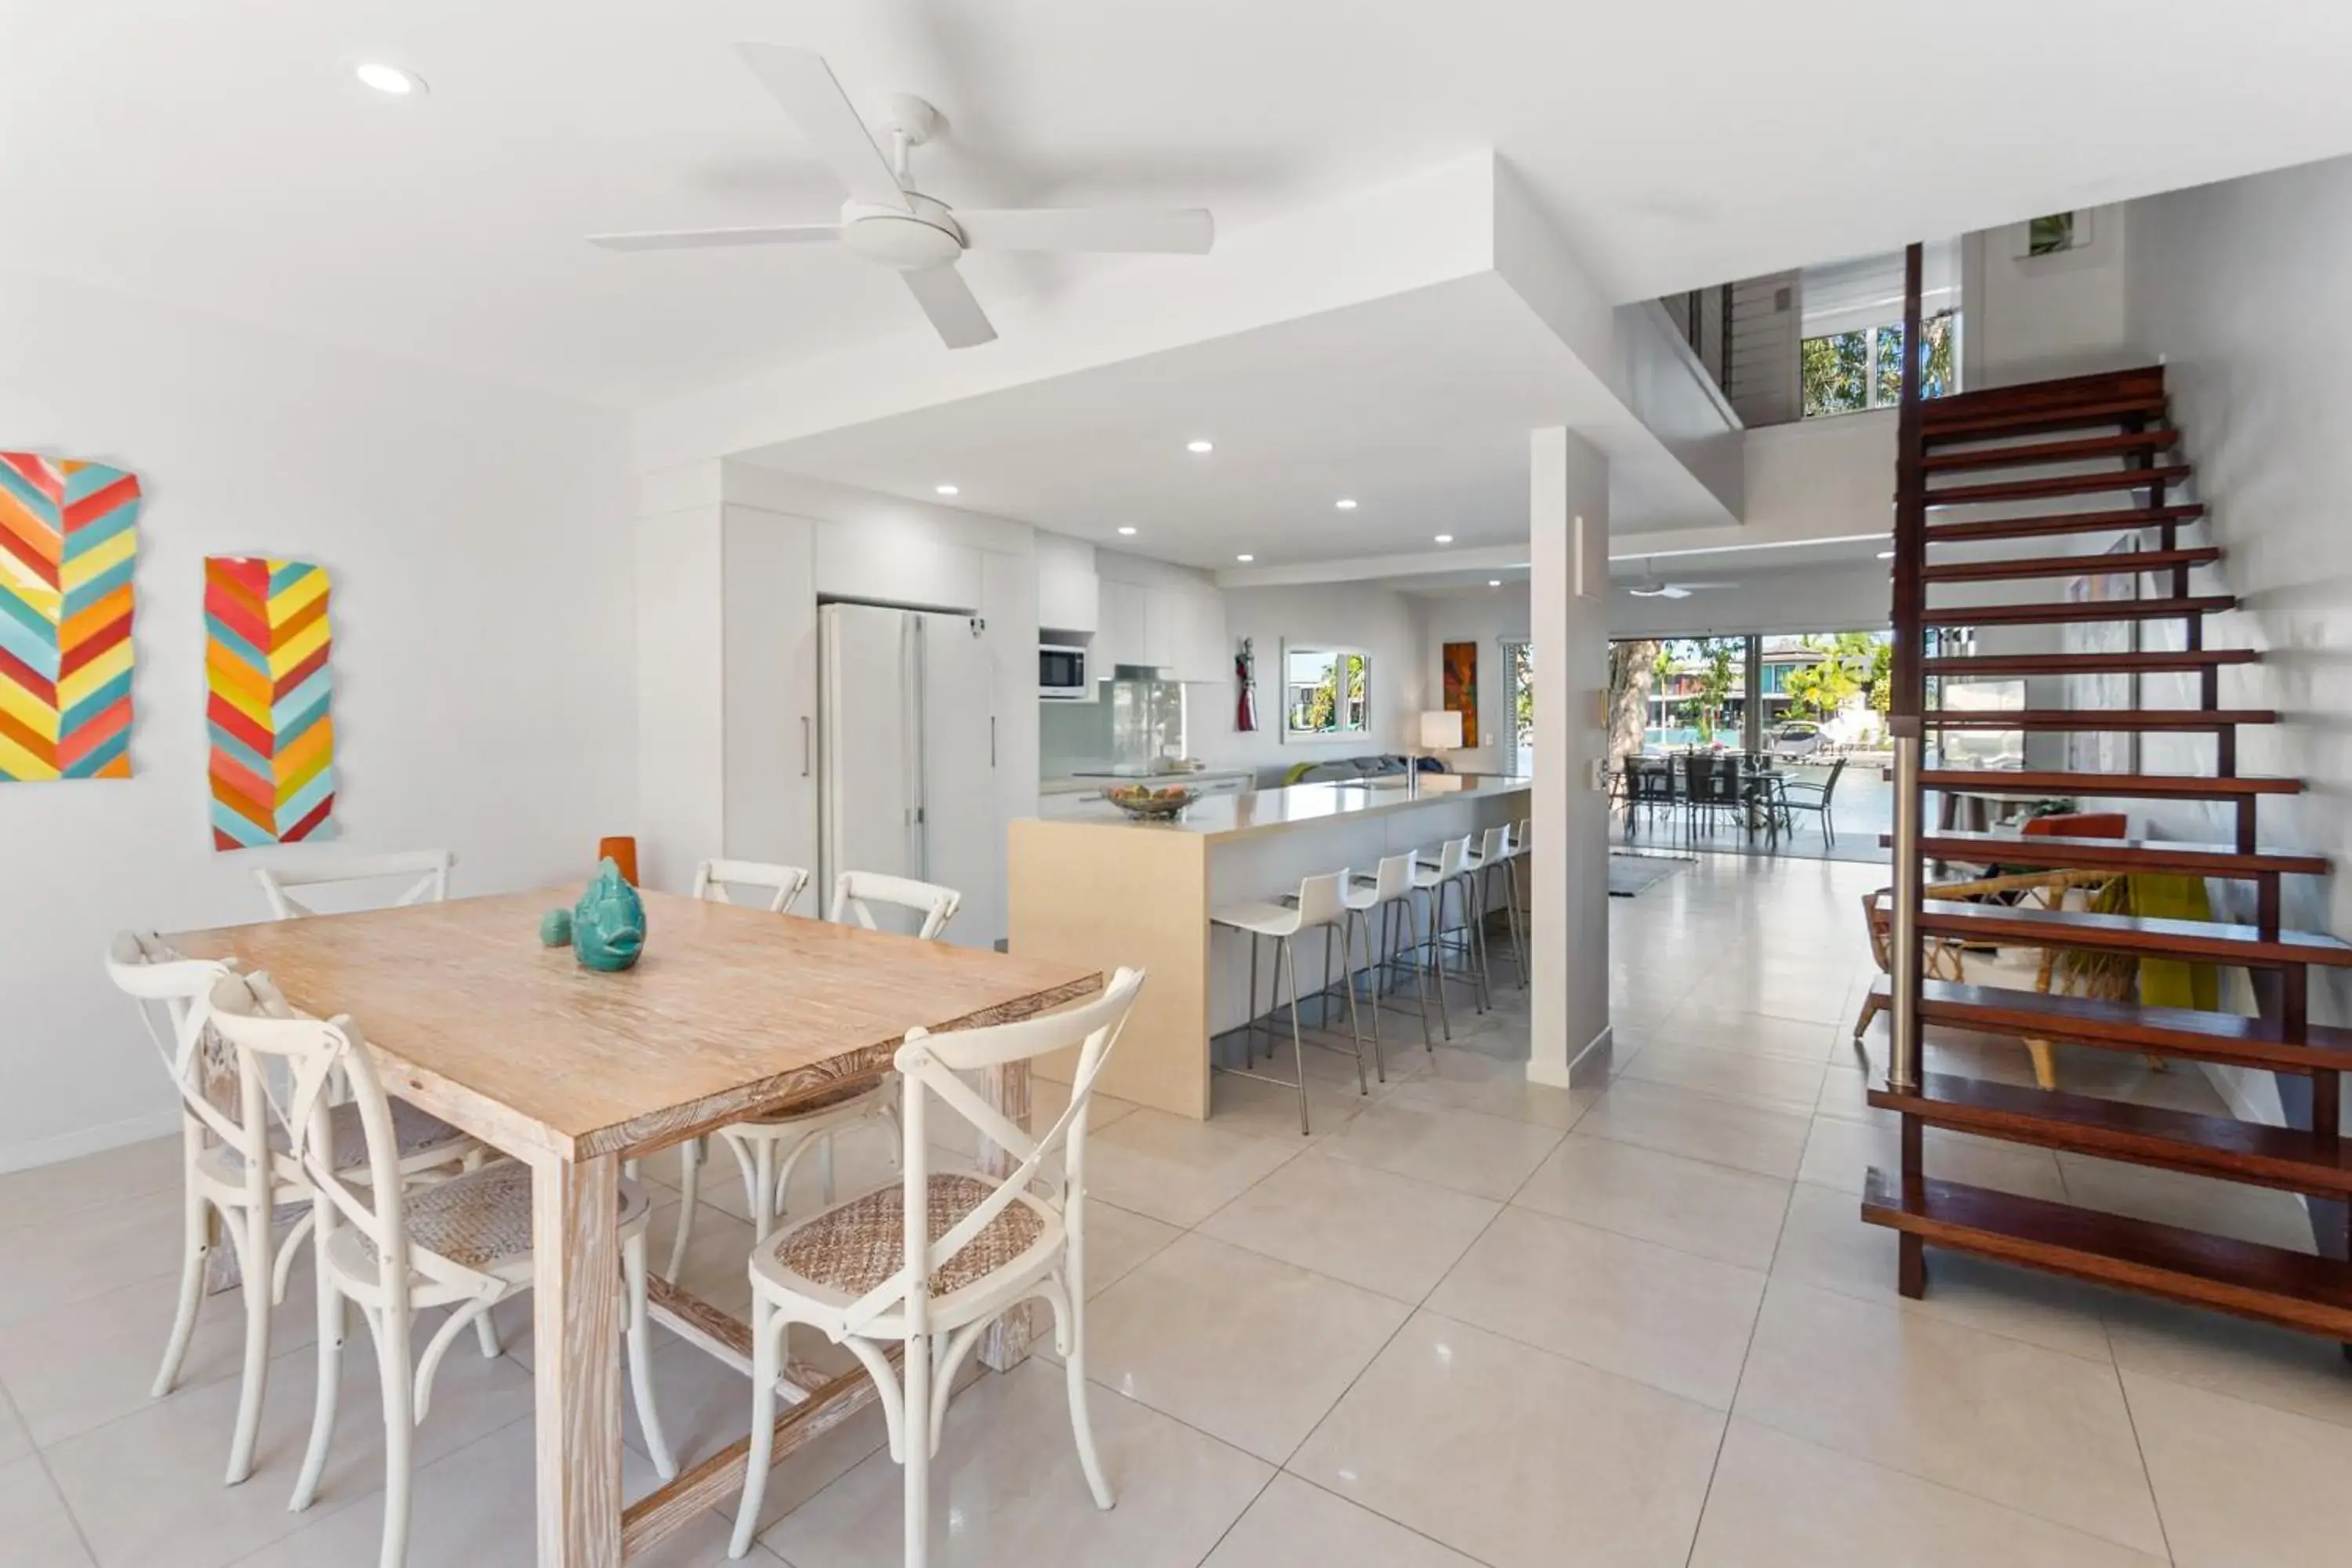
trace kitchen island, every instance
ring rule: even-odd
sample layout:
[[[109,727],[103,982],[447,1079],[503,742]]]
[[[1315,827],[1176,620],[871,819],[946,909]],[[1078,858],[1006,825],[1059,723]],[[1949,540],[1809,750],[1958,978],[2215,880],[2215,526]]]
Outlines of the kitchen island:
[[[1243,1025],[1248,1011],[1249,942],[1232,931],[1212,932],[1208,914],[1217,907],[1295,893],[1304,877],[1348,868],[1370,874],[1382,857],[1421,850],[1528,816],[1531,781],[1525,777],[1414,773],[1354,783],[1318,784],[1202,799],[1172,823],[1117,819],[1018,820],[1010,825],[1009,930],[1012,953],[1112,971],[1120,964],[1148,968],[1150,978],[1098,1088],[1103,1093],[1198,1120],[1210,1114],[1210,1037]],[[1303,986],[1312,988],[1322,972],[1322,941],[1307,937],[1297,957]],[[1067,1081],[1075,1058],[1038,1065],[1040,1076]],[[1256,1007],[1269,1005],[1262,981]]]

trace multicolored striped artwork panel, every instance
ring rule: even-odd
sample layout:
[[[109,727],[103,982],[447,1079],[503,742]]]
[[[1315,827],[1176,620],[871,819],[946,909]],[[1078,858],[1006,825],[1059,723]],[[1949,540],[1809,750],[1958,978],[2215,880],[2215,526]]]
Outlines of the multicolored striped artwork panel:
[[[216,850],[333,837],[335,795],[328,574],[312,563],[245,557],[209,557],[205,563],[206,668],[209,699],[211,817]]]
[[[131,775],[133,582],[142,491],[137,476],[100,463],[0,452],[0,783],[126,777]]]

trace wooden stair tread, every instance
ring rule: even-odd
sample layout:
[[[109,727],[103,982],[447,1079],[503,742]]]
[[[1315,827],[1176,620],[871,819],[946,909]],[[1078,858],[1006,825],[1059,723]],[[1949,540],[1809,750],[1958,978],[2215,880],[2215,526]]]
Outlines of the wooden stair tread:
[[[1923,769],[1920,777],[1924,788],[1961,791],[1986,789],[2006,794],[2046,793],[2054,795],[2107,796],[2122,798],[2232,799],[2249,795],[2301,794],[2305,786],[2301,779],[2270,776],[2210,777],[2202,775],[2112,773],[2091,772],[1989,769]]]
[[[2255,926],[2121,915],[2083,910],[2037,909],[1957,900],[1922,900],[1918,927],[1925,933],[1981,943],[2085,949],[2266,967],[2304,964],[2352,967],[2352,946],[2324,933],[2283,931],[2276,938],[2263,939]]]
[[[1939,831],[1920,837],[1919,853],[1932,858],[2024,868],[2109,868],[2222,877],[2270,873],[2325,876],[2332,868],[2326,856],[2305,851],[2259,847],[2250,854],[2225,844],[2180,841]],[[1890,843],[1892,835],[1881,835],[1883,846]]]
[[[2069,709],[1989,710],[1934,710],[1922,717],[1927,729],[1975,729],[2105,732],[2137,731],[2205,731],[2242,725],[2275,724],[2280,719],[2275,710],[2205,710],[2200,709],[2117,710]]]
[[[1995,581],[2085,574],[2086,566],[2095,563],[2099,575],[2148,573],[2210,564],[2221,560],[2223,552],[2217,547],[2188,548],[2107,553],[2094,557],[2063,556],[1927,563],[1922,569],[1923,582]]]
[[[2024,675],[2099,673],[2186,673],[2216,667],[2254,663],[2260,656],[2252,649],[2226,647],[2168,651],[1927,657],[1922,660],[1923,673],[1948,679],[1980,676],[1989,678]]]
[[[2153,507],[2055,513],[2010,518],[1949,521],[1930,525],[1924,532],[1928,544],[1960,541],[2056,535],[2091,531],[2118,531],[2193,521],[2204,515],[2202,504],[2188,503]]]
[[[2002,1140],[2315,1194],[2352,1194],[2352,1147],[2338,1136],[2326,1149],[2309,1131],[1948,1074],[1923,1074],[1917,1094],[1874,1088],[1866,1098],[1876,1108],[1918,1116],[1930,1125],[1962,1130]]]
[[[1919,403],[1919,426],[1924,442],[1967,439],[1984,432],[2059,428],[2162,416],[2166,404],[2163,366],[2148,365],[2002,387],[1974,390]]]
[[[1861,1215],[1866,1222],[1916,1234],[1928,1242],[2095,1282],[2129,1287],[2154,1295],[2344,1340],[2352,1340],[2352,1263],[1927,1177],[1908,1183],[1874,1168],[1867,1174]]]
[[[1927,454],[1923,460],[1924,469],[1932,472],[1977,468],[2021,466],[2038,462],[2074,461],[2166,450],[2178,444],[2181,433],[2169,427],[2070,440],[1976,447]]]
[[[1948,1027],[2048,1038],[2110,1049],[2138,1051],[2297,1073],[2352,1068],[2352,1030],[2306,1023],[2302,1040],[2287,1041],[2277,1019],[2160,1006],[2079,995],[2063,995],[1948,981],[1925,981],[1920,1001],[1923,1020]],[[1882,974],[1874,981],[1874,991],[1882,997],[1891,996],[1891,982]]]
[[[2048,476],[2036,479],[1928,489],[1925,503],[1930,508],[2088,494],[2115,490],[2137,490],[2156,484],[2170,484],[2186,480],[2193,471],[2188,465],[2173,464],[2145,468],[2119,468],[2094,473]]]
[[[1926,607],[1920,624],[1926,626],[1956,626],[2002,624],[2085,624],[2104,621],[2167,619],[2221,613],[2235,609],[2238,602],[2233,595],[2158,597],[2090,602],[2046,602]]]

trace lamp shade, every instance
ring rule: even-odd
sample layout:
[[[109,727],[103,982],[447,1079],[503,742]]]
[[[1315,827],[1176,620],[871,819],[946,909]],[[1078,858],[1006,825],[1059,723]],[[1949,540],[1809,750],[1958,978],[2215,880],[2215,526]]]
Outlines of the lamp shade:
[[[1424,750],[1434,751],[1461,749],[1463,742],[1463,715],[1457,710],[1426,710],[1420,713],[1419,725],[1420,743]]]

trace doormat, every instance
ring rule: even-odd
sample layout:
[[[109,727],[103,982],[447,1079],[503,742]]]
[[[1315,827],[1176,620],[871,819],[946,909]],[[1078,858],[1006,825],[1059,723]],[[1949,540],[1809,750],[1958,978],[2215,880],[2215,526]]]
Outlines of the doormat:
[[[1696,857],[1633,854],[1612,851],[1609,858],[1609,893],[1612,897],[1633,898],[1681,872],[1696,862]]]

